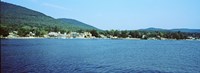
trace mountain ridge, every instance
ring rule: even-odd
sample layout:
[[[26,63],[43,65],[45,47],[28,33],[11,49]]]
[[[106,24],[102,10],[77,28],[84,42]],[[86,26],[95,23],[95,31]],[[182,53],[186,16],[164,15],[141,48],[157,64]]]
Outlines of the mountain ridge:
[[[96,30],[101,30],[97,28],[88,24],[84,23],[74,19],[64,18],[58,18],[56,19],[43,13],[37,11],[21,6],[4,2],[1,1],[1,14],[0,12],[1,18],[1,26],[8,26],[9,28],[13,28],[10,30],[19,30],[17,29],[23,26],[37,27],[38,28],[43,27],[40,29],[47,29],[51,31],[55,28],[57,28],[71,31],[84,30],[91,30],[95,29]],[[195,32],[200,33],[200,29],[194,29],[182,28],[170,29],[166,29],[151,27],[149,28],[143,29],[139,29],[137,30],[146,31],[160,31],[175,32],[179,31],[184,32]]]
[[[87,25],[83,27],[80,27],[76,25],[69,23],[63,22],[52,17],[45,14],[28,8],[21,6],[17,5],[4,2],[1,1],[0,4],[1,2],[1,25],[4,26],[10,27],[14,29],[15,30],[16,30],[21,27],[23,26],[38,27],[36,28],[44,27],[41,29],[46,28],[44,29],[58,27],[61,29],[72,31],[76,31],[81,29],[84,30],[91,30],[95,29],[98,30],[97,28],[92,26],[88,27],[86,26],[89,26],[87,23]],[[77,21],[77,23],[79,22],[81,21]],[[12,27],[15,26],[17,27]]]
[[[139,29],[137,30],[144,31],[158,31],[171,32],[179,32],[177,31],[183,32],[196,33],[200,33],[200,29],[195,29],[183,28],[179,28],[171,29],[167,29],[159,28],[151,27],[149,28],[143,29]]]
[[[65,18],[58,18],[56,19],[62,22],[71,24],[78,27],[81,27],[91,29],[89,28],[93,29],[94,29],[94,28],[99,30],[99,29],[95,27],[88,24],[82,22],[75,19]]]

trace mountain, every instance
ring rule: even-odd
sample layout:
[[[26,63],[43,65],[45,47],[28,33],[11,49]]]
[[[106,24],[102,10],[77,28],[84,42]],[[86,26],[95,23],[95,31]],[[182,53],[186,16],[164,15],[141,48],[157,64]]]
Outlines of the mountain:
[[[52,17],[46,15],[40,12],[36,11],[20,6],[4,2],[1,1],[0,6],[1,4],[1,13],[0,11],[1,19],[0,17],[1,22],[1,26],[5,26],[13,29],[9,29],[11,30],[16,30],[24,26],[28,26],[32,28],[34,27],[47,30],[53,30],[54,28],[58,28],[58,29],[74,31],[82,29],[83,30],[87,30],[98,29],[96,28],[91,26],[83,23],[76,20],[70,19],[66,19],[67,22],[60,21],[64,19],[56,19]]]
[[[95,29],[100,30],[97,28],[87,24],[74,19],[60,18],[58,19],[56,19],[64,23],[67,23],[77,27],[89,29]]]
[[[140,29],[138,30],[143,31],[156,31],[169,32],[176,32],[180,31],[181,32],[194,33],[200,33],[200,29],[189,29],[185,28],[173,29],[166,29],[156,28],[150,27],[152,28]]]
[[[185,28],[182,28],[178,29],[171,29],[171,31],[178,31],[185,32],[196,33],[194,32],[199,33],[200,33],[200,29],[189,29]]]
[[[138,30],[142,31],[167,31],[169,30],[159,28],[149,27],[151,28],[141,29]]]

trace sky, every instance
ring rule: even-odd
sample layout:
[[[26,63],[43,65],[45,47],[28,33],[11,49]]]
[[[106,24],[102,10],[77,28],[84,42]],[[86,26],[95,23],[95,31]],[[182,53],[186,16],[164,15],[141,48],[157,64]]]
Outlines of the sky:
[[[181,28],[200,29],[200,0],[2,0],[2,1],[18,5],[37,11],[41,12],[45,14],[54,18],[69,18],[78,20],[101,29],[108,30],[112,29],[123,30],[131,30],[147,28],[151,27],[167,29]]]

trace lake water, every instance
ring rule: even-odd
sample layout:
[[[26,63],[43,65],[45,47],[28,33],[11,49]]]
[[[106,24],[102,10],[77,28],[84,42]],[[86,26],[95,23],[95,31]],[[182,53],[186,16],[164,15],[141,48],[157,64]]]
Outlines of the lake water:
[[[4,73],[63,73],[200,73],[200,41],[190,41],[182,40],[178,41],[174,40],[164,40],[166,41],[160,40],[107,40],[81,39],[14,39],[2,40],[1,38],[1,71]]]

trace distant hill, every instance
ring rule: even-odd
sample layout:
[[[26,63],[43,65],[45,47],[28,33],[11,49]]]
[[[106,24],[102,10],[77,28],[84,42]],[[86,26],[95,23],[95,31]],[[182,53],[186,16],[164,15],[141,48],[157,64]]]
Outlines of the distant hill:
[[[52,17],[46,15],[40,12],[35,11],[24,7],[8,3],[0,1],[2,2],[0,2],[1,8],[1,13],[0,11],[1,19],[0,17],[1,22],[1,26],[5,26],[14,29],[12,30],[17,30],[19,28],[23,26],[27,26],[39,28],[45,29],[49,28],[53,29],[52,28],[56,27],[60,29],[62,29],[74,31],[82,29],[85,30],[87,30],[98,29],[94,27],[83,23],[76,20],[70,19],[66,19],[66,22],[60,21],[65,19],[58,19],[58,20]]]
[[[200,33],[200,29],[189,29],[185,28],[175,29],[166,29],[156,28],[150,27],[152,28],[140,29],[138,30],[145,31],[156,31],[169,32],[176,32],[180,31],[181,32],[194,33]]]
[[[194,32],[199,33],[200,33],[200,29],[191,29],[181,28],[179,29],[171,29],[171,31],[178,31],[185,32],[196,33]]]
[[[74,19],[60,18],[58,19],[56,19],[64,23],[67,23],[77,27],[88,29],[95,29],[100,30],[97,28],[87,24]]]
[[[138,30],[145,31],[167,31],[169,30],[158,28],[151,27],[149,28],[144,29],[140,29]]]

